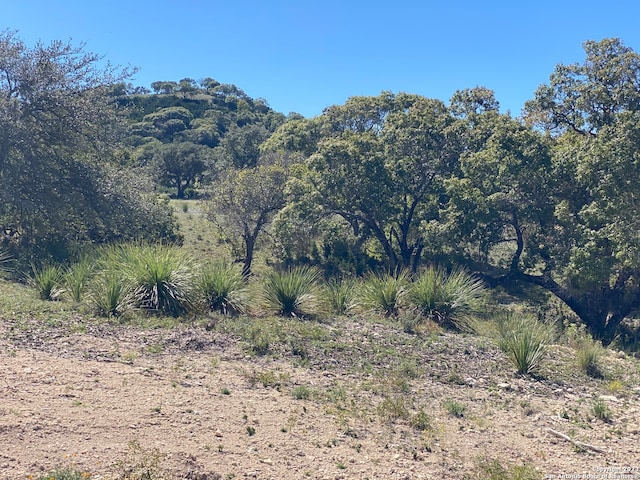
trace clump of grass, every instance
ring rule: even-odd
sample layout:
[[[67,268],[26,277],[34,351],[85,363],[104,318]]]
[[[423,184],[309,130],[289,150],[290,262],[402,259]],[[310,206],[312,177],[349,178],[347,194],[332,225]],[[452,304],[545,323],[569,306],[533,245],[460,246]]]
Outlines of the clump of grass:
[[[60,265],[47,264],[39,267],[32,264],[32,273],[28,279],[28,284],[34,288],[38,294],[40,299],[51,301],[58,300],[64,294],[65,290],[63,285],[64,271]]]
[[[576,353],[576,360],[581,371],[587,375],[596,378],[603,378],[601,360],[603,353],[603,348],[601,344],[590,337],[584,336],[578,342]]]
[[[278,270],[273,270],[267,274],[262,286],[261,298],[267,308],[279,315],[303,318],[317,314],[320,309],[320,299],[318,281],[321,273],[315,268],[303,266],[289,269],[284,271]]]
[[[137,307],[174,316],[178,316],[186,312],[191,308],[193,301],[193,263],[191,257],[184,251],[175,246],[163,245],[134,245],[125,250],[126,255],[125,260],[126,273],[132,284],[132,292]]]
[[[339,280],[332,279],[328,283],[325,292],[326,301],[328,305],[328,310],[337,315],[347,315],[354,309],[354,282],[352,281],[343,279]]]
[[[87,257],[83,257],[77,262],[70,265],[66,270],[64,276],[64,283],[68,294],[75,303],[80,303],[94,272],[94,263]]]
[[[530,314],[522,313],[517,314],[510,312],[498,320],[498,346],[504,352],[520,374],[529,374],[536,371],[552,339],[552,331],[550,326],[539,321]]]
[[[498,459],[483,458],[478,461],[473,475],[465,475],[463,480],[469,480],[472,478],[475,480],[542,480],[543,474],[530,464],[525,463],[521,465],[509,465],[505,467]]]
[[[363,281],[358,292],[361,306],[367,310],[387,316],[397,316],[405,298],[409,281],[408,275],[404,270],[397,274],[370,275]]]
[[[377,412],[380,418],[385,421],[392,422],[398,419],[410,419],[410,414],[409,407],[404,397],[400,396],[393,397],[387,397],[377,405]]]
[[[256,323],[248,328],[246,334],[246,339],[249,345],[250,352],[256,355],[266,355],[270,352],[271,346],[277,339],[277,338],[272,329],[267,325]]]
[[[425,412],[421,409],[411,417],[410,421],[410,425],[415,429],[421,431],[432,430],[432,420],[430,416]]]
[[[223,314],[238,313],[242,313],[246,312],[248,291],[245,280],[242,275],[241,270],[228,263],[220,261],[206,264],[202,269],[197,282],[197,288],[199,295],[204,301],[208,309],[219,312]]]
[[[38,477],[38,480],[86,480],[91,478],[91,474],[89,472],[66,468],[54,470],[42,476]]]
[[[606,423],[611,422],[611,411],[607,404],[602,399],[598,398],[593,401],[592,408],[592,412],[594,417]]]
[[[291,394],[293,398],[300,400],[308,400],[311,396],[311,389],[305,385],[300,385],[291,390]]]
[[[460,418],[464,417],[466,410],[466,405],[459,403],[454,400],[449,399],[444,401],[444,406],[449,414],[455,417]]]
[[[486,289],[482,281],[461,268],[457,268],[448,275],[442,268],[429,267],[423,271],[411,285],[408,292],[408,298],[413,305],[418,308],[422,315],[435,321],[445,327],[463,331],[471,329],[469,319],[474,315],[481,312],[486,294]]]

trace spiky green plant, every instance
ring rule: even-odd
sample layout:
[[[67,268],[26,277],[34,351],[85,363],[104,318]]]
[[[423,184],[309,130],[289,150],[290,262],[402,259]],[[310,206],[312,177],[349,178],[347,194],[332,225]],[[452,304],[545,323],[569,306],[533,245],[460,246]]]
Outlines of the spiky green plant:
[[[320,307],[320,292],[318,284],[320,273],[318,269],[306,266],[292,268],[284,271],[278,270],[273,270],[268,273],[262,284],[261,298],[268,309],[280,315],[286,316],[305,317],[319,313]]]
[[[469,319],[475,314],[479,313],[483,307],[486,290],[482,281],[461,268],[454,269],[448,276],[442,268],[429,267],[422,272],[417,279],[410,286],[408,294],[409,301],[426,317],[431,319],[443,326],[460,330],[466,330],[470,328]]]
[[[60,265],[46,264],[42,266],[32,265],[32,272],[28,279],[28,284],[35,289],[42,300],[47,300],[51,301],[59,299],[65,291],[63,284],[63,276],[64,270]]]
[[[225,314],[234,313],[242,313],[246,310],[248,298],[248,289],[244,278],[243,278],[241,270],[230,264],[219,261],[207,264],[201,269],[197,284],[197,289],[200,297],[205,303],[208,309]]]
[[[66,287],[66,291],[74,302],[80,303],[83,295],[94,272],[94,263],[87,257],[82,257],[79,261],[70,265],[66,270],[64,276],[64,283]]]
[[[402,305],[408,290],[409,278],[407,273],[403,271],[398,274],[373,274],[364,279],[358,290],[358,296],[360,305],[366,310],[382,314],[386,316],[397,316]]]
[[[328,309],[331,312],[338,315],[346,315],[350,313],[355,306],[354,299],[354,282],[346,279],[339,280],[331,279],[327,285],[324,294]]]
[[[552,327],[540,321],[535,317],[526,313],[517,313],[509,312],[498,320],[498,344],[500,348],[508,357],[511,362],[516,368],[517,372],[521,374],[531,374],[538,368],[553,337]]]
[[[134,302],[131,293],[132,290],[131,285],[121,270],[113,268],[108,268],[99,272],[93,279],[89,288],[89,302],[95,309],[98,314],[102,316],[110,316],[117,317],[123,315],[134,307]]]
[[[131,282],[133,290],[133,297],[138,308],[156,311],[167,315],[178,316],[187,312],[193,304],[194,278],[193,269],[193,261],[187,252],[175,246],[167,245],[134,245],[125,250],[124,267],[125,274]]]
[[[5,249],[0,248],[0,278],[8,277],[11,271],[11,262],[13,259],[10,253]]]

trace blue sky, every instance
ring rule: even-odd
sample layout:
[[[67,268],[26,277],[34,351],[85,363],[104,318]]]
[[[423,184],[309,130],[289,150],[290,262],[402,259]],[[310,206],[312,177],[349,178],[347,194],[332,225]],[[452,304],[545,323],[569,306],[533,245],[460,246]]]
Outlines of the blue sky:
[[[526,100],[531,99],[537,86],[547,81],[556,64],[583,61],[582,42],[617,36],[627,45],[640,53],[640,3],[635,0],[610,1],[580,0],[438,0],[397,0],[392,2],[332,0],[310,2],[303,0],[246,1],[166,0],[22,0],[4,2],[0,16],[0,29],[18,30],[18,36],[30,46],[37,41],[70,40],[118,65],[139,67],[132,84],[148,87],[152,81],[211,77],[223,83],[233,83],[253,98],[263,97],[275,110],[285,113],[295,111],[308,117],[320,114],[325,107],[342,103],[353,95],[376,95],[385,90],[410,92],[447,101],[456,90],[482,85],[493,90],[503,110],[518,116]]]

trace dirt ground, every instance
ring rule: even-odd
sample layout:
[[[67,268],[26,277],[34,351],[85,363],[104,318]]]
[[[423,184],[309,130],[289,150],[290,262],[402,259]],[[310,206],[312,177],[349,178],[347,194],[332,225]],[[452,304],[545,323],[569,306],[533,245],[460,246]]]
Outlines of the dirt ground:
[[[169,330],[142,330],[119,326],[77,332],[44,329],[40,331],[16,330],[6,321],[0,328],[0,479],[35,479],[54,468],[65,467],[90,472],[93,479],[133,478],[210,480],[215,479],[453,479],[478,478],[501,467],[510,472],[526,464],[547,478],[640,478],[640,390],[637,385],[617,385],[608,380],[584,380],[577,384],[515,376],[496,350],[481,348],[469,337],[442,333],[425,351],[425,367],[401,386],[381,383],[383,364],[370,371],[356,373],[339,352],[299,365],[284,356],[249,356],[236,339],[198,327]],[[597,395],[610,411],[610,421],[590,417],[588,411]],[[621,371],[638,369],[638,361],[611,354]],[[580,444],[558,437],[551,430],[564,434]],[[405,399],[411,400],[409,417],[404,408]],[[377,338],[369,325],[366,338]],[[353,340],[357,345],[359,332],[354,326]]]

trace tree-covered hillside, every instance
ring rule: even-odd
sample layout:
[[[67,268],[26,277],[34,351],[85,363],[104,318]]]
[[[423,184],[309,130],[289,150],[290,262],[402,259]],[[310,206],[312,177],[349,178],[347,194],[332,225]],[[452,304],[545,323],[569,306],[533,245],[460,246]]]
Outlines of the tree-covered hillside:
[[[259,147],[274,131],[286,121],[288,117],[271,109],[265,100],[251,98],[235,85],[221,84],[209,77],[198,82],[191,79],[183,79],[178,82],[160,81],[152,83],[153,92],[123,84],[112,90],[121,106],[127,110],[130,124],[126,141],[131,148],[131,164],[140,167],[146,167],[153,178],[161,185],[174,189],[174,195],[179,198],[194,194],[194,186],[209,182],[219,172],[231,167],[235,168],[254,167],[258,164]]]

